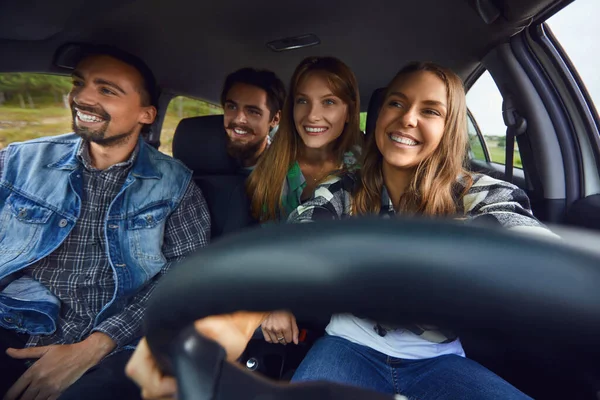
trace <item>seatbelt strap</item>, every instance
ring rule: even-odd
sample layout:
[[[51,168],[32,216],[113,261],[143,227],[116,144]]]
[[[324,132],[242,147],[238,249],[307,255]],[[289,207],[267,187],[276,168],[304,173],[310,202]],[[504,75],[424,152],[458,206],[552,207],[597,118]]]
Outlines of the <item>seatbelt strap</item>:
[[[512,183],[513,177],[515,138],[524,133],[527,129],[527,121],[518,112],[511,97],[507,96],[503,101],[502,110],[504,122],[507,128],[506,135],[506,144],[505,148],[506,152],[505,163],[505,180]]]

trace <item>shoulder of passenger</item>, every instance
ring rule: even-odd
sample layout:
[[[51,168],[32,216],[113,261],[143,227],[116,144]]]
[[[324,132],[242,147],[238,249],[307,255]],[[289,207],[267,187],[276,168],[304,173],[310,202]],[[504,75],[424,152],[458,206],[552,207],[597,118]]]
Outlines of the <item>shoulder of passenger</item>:
[[[73,133],[64,134],[55,136],[48,136],[25,141],[21,142],[14,142],[8,145],[7,148],[17,148],[33,146],[37,145],[50,144],[65,144],[70,145],[78,143],[80,139],[80,137]]]
[[[161,152],[149,144],[144,142],[144,146],[146,146],[147,150],[150,154],[151,158],[158,164],[172,168],[181,172],[190,173],[191,175],[192,171],[181,161]]]
[[[514,184],[494,178],[484,174],[476,173],[470,174],[472,180],[471,191],[477,190],[499,188],[503,188],[511,190],[522,190]],[[464,176],[459,179],[459,183],[465,186],[466,180]]]

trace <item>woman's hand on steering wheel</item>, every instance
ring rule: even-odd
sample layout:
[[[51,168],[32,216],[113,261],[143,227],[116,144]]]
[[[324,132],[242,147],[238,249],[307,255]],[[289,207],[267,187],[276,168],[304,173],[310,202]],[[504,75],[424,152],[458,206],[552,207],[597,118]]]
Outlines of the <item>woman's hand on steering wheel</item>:
[[[126,374],[131,379],[140,387],[142,398],[146,400],[160,400],[175,399],[177,390],[177,386],[175,378],[163,374],[160,370],[154,358],[151,353],[145,338],[142,338],[126,367]]]
[[[213,316],[197,320],[194,324],[197,331],[206,337],[217,342],[225,349],[228,361],[235,362],[241,355],[256,329],[267,317],[268,313],[246,312],[237,312],[232,314]],[[138,345],[132,357],[126,367],[126,373],[141,389],[141,396],[147,400],[160,400],[175,399],[177,391],[176,380],[172,377],[163,374],[151,353],[145,338],[143,338]]]
[[[284,345],[291,343],[298,344],[299,340],[299,331],[296,320],[294,315],[288,311],[281,310],[279,311],[275,311],[269,314],[267,318],[262,322],[261,329],[265,340],[270,343],[279,343]]]

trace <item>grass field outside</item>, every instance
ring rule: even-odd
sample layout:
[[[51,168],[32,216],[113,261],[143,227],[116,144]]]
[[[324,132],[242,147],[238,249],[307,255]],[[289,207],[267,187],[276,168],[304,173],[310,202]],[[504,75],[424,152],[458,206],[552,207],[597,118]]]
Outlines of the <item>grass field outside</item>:
[[[497,163],[504,165],[506,158],[506,153],[505,148],[501,147],[489,147],[488,149],[490,153],[491,161]],[[513,166],[517,168],[523,169],[520,155],[518,149],[514,149],[514,161]]]
[[[0,149],[13,142],[23,141],[45,136],[52,136],[71,131],[71,120],[70,111],[60,106],[52,106],[35,109],[22,109],[18,107],[3,107],[0,107]]]
[[[503,137],[495,136],[487,136],[485,139],[487,148],[492,162],[505,165],[506,156],[505,141]],[[485,154],[478,137],[474,135],[469,135],[469,142],[473,158],[479,160],[485,160]],[[514,154],[514,167],[522,169],[522,163],[518,147],[515,147]]]
[[[500,141],[500,136],[497,140],[493,139],[487,139],[486,143],[490,157],[492,162],[500,164],[505,165],[506,155],[506,149],[504,145],[499,145]],[[522,164],[520,155],[519,151],[517,147],[515,147],[513,159],[514,159],[513,166],[517,168],[522,168]],[[476,159],[484,160],[483,150],[479,148],[479,152],[473,151]]]

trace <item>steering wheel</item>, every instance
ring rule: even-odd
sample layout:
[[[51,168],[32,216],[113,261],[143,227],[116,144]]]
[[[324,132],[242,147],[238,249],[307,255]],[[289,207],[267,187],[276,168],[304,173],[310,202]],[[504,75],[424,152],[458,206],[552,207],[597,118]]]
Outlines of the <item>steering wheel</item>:
[[[493,332],[524,340],[550,340],[553,344],[552,351],[563,351],[583,357],[597,357],[600,350],[600,256],[573,249],[557,240],[531,238],[501,230],[436,220],[404,219],[356,219],[309,224],[269,226],[232,235],[195,253],[171,271],[155,291],[146,314],[145,325],[149,347],[163,370],[177,376],[180,399],[347,399],[388,399],[392,397],[329,383],[293,384],[274,383],[226,362],[224,350],[215,342],[200,336],[192,327],[192,321],[208,316],[231,313],[239,310],[254,311],[289,309],[301,320],[324,319],[335,313],[348,312],[385,323],[400,324],[419,321],[449,328],[458,333],[472,330]]]

